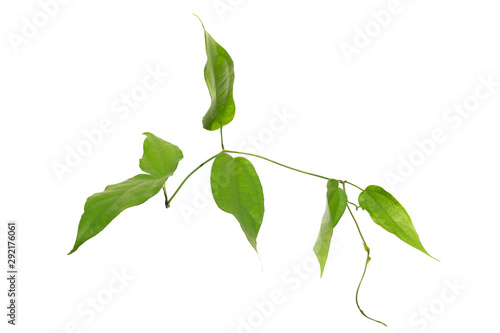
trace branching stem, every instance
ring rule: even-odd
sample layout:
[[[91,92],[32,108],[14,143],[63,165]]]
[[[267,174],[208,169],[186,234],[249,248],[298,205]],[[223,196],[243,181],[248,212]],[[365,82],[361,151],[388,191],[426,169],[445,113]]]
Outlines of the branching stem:
[[[352,202],[348,201],[347,202],[347,203],[353,205],[356,209],[357,211],[359,208],[364,209],[362,207]]]
[[[206,164],[213,159],[217,157],[218,154],[216,154],[208,159],[202,163],[189,174],[186,177],[179,186],[170,199],[169,201],[168,199],[166,206],[169,207],[171,202],[178,192],[182,187],[187,180],[197,171]]]
[[[259,158],[280,166],[297,172],[309,175],[315,177],[327,180],[333,179],[331,178],[308,172],[295,168],[289,166],[259,155],[239,151],[225,150],[224,147],[222,127],[221,126],[220,132],[222,152],[229,153],[252,156]],[[216,157],[219,154],[216,154],[208,159],[202,163],[189,174],[182,182],[169,200],[166,193],[165,185],[163,189],[165,197],[165,203],[167,208],[169,208],[171,202],[185,182],[198,170],[207,163]],[[349,184],[363,191],[362,188],[350,182],[346,181],[339,181],[343,186],[345,191],[345,184]],[[349,201],[348,203],[356,207],[356,211],[361,207]],[[359,228],[356,221],[355,222],[362,239],[363,237]],[[366,244],[363,239],[364,244]]]

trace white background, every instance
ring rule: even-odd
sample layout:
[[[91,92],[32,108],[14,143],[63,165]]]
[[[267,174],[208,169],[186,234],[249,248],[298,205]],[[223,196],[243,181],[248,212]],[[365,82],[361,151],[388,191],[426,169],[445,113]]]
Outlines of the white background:
[[[238,332],[396,332],[400,333],[489,331],[496,326],[499,293],[497,261],[499,161],[498,157],[500,90],[498,85],[465,119],[446,111],[465,100],[472,102],[481,77],[500,82],[499,8],[495,1],[402,1],[387,26],[371,31],[373,38],[349,58],[340,49],[360,38],[358,29],[379,27],[370,12],[388,9],[390,1],[220,1],[231,9],[218,14],[212,1],[68,1],[33,35],[16,48],[11,41],[42,8],[37,0],[0,3],[0,43],[1,228],[4,237],[8,220],[19,221],[19,290],[18,327],[6,325],[7,284],[1,279],[1,332],[237,332],[242,320],[253,325]],[[191,178],[166,211],[161,195],[120,215],[111,225],[69,257],[86,197],[140,172],[137,161],[142,154],[143,132],[149,131],[181,147],[186,156],[167,185],[170,194],[194,167],[220,150],[218,133],[204,130],[200,122],[210,103],[202,73],[206,59],[202,28],[191,12],[199,15],[214,38],[229,51],[235,63],[236,118],[225,130],[226,148],[251,150],[251,142],[258,143],[255,152],[304,170],[354,182],[362,187],[375,183],[391,191],[408,210],[427,250],[442,262],[436,262],[375,225],[364,211],[357,214],[373,256],[359,299],[366,313],[389,324],[389,329],[361,317],[353,298],[366,256],[353,222],[346,214],[337,227],[324,277],[320,280],[318,267],[309,265],[325,204],[325,182],[251,158],[263,184],[267,210],[258,240],[264,270],[233,216],[219,211],[211,197],[202,194],[208,183],[209,165]],[[112,119],[114,127],[91,152],[59,180],[53,168],[54,162],[65,163],[68,147],[74,149],[86,139],[83,132],[97,128],[103,119]],[[142,83],[149,66],[170,73],[126,118],[113,111],[113,103]],[[415,142],[430,139],[434,130],[441,128],[447,138],[423,155]],[[282,302],[262,315],[253,303],[269,300],[273,290],[283,293]],[[411,158],[419,164],[403,170],[401,181],[391,187],[386,173],[397,175],[402,162]],[[123,271],[132,278],[122,285],[113,277]],[[276,112],[293,114],[286,122],[275,120]],[[5,238],[0,237],[2,262],[6,262]],[[356,200],[357,190],[347,189],[351,199]],[[88,305],[96,297],[99,312]]]

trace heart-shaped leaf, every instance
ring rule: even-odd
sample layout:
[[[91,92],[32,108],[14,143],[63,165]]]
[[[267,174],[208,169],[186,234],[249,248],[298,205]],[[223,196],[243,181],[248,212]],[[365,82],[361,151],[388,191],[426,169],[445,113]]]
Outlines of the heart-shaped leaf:
[[[379,186],[370,185],[360,194],[358,199],[360,206],[368,212],[374,222],[403,241],[433,258],[424,248],[414,227],[410,217],[402,205],[389,193]]]
[[[322,277],[324,270],[330,247],[334,227],[336,226],[343,215],[347,206],[347,196],[344,190],[339,187],[339,181],[332,179],[330,179],[327,184],[327,205],[322,220],[319,234],[315,245],[313,249],[320,264]]]
[[[204,70],[204,76],[211,98],[211,106],[203,118],[203,127],[208,130],[216,130],[232,121],[235,114],[235,105],[233,97],[234,71],[234,64],[229,54],[222,46],[218,44],[206,30],[202,22],[205,38],[205,44],[207,56],[207,61]]]
[[[258,176],[252,164],[246,159],[242,157],[238,157],[234,158],[225,153],[220,153],[216,158],[213,164],[211,172],[211,187],[214,199],[219,208],[224,211],[233,215],[239,221],[240,225],[252,247],[257,251],[257,236],[263,220],[264,210],[264,199],[262,187]]]

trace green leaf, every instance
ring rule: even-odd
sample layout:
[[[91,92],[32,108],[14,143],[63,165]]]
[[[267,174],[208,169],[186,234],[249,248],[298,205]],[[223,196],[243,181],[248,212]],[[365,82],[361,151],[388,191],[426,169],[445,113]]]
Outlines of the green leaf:
[[[264,210],[264,199],[262,187],[258,176],[252,164],[246,159],[242,157],[233,158],[229,155],[225,153],[220,153],[216,158],[213,164],[211,172],[211,185],[212,193],[216,203],[220,209],[233,215],[239,221],[240,225],[252,247],[257,251],[257,236],[263,220]]]
[[[327,206],[322,219],[320,231],[315,245],[313,249],[320,264],[321,268],[321,277],[323,274],[329,251],[334,228],[338,223],[344,213],[347,206],[347,196],[344,190],[339,187],[339,181],[332,179],[327,182]]]
[[[151,133],[147,132],[144,133],[147,137],[144,142],[143,148],[144,152],[143,156],[140,160],[140,168],[145,172],[150,174],[156,178],[170,177],[177,168],[179,162],[183,157],[182,151],[176,146],[159,138]]]
[[[403,241],[433,258],[424,248],[408,214],[401,204],[389,193],[379,186],[371,185],[366,188],[359,196],[359,205],[368,212],[374,222]]]
[[[235,114],[235,104],[233,99],[234,69],[234,65],[232,60],[228,53],[222,46],[218,44],[206,30],[202,22],[205,38],[205,44],[207,56],[207,62],[204,69],[204,75],[211,99],[211,106],[203,118],[203,127],[211,131],[216,130],[232,121]]]
[[[74,247],[69,254],[74,252],[85,242],[99,233],[118,215],[127,208],[142,204],[155,195],[160,191],[167,177],[158,179],[150,175],[140,174],[123,182],[105,187],[105,191],[94,194],[87,199],[84,208],[84,212],[80,220],[77,237]]]
[[[151,174],[140,174],[123,182],[105,187],[105,191],[94,194],[87,199],[84,208],[84,212],[80,220],[76,241],[74,246],[69,254],[73,253],[85,242],[99,233],[115,218],[125,209],[142,204],[159,192],[169,176],[171,176],[177,167],[179,162],[183,157],[182,151],[176,146],[163,140],[148,132],[145,132],[146,138],[143,146],[144,152],[139,164],[141,169]]]

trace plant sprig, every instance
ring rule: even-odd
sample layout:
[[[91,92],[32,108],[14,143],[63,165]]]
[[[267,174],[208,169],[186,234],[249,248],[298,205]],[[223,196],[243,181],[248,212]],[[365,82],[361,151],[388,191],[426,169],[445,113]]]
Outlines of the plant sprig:
[[[350,206],[368,212],[374,222],[409,245],[430,256],[423,246],[408,214],[401,204],[390,194],[381,187],[373,185],[363,188],[349,181],[324,176],[298,169],[256,154],[225,149],[223,133],[223,127],[229,124],[235,116],[235,105],[233,97],[234,71],[234,64],[227,51],[212,38],[203,25],[204,32],[207,61],[204,70],[204,76],[211,99],[211,104],[203,119],[203,127],[210,131],[220,130],[221,151],[205,160],[188,174],[169,198],[167,194],[166,181],[174,174],[183,155],[180,148],[150,133],[145,133],[144,152],[139,164],[140,168],[144,172],[120,183],[108,186],[103,191],[90,196],[84,206],[84,212],[79,223],[77,237],[73,248],[69,254],[73,253],[84,243],[98,234],[125,209],[142,204],[162,190],[165,198],[165,207],[169,208],[173,200],[189,178],[205,165],[213,161],[210,180],[213,197],[218,207],[236,218],[252,247],[257,251],[257,239],[264,215],[264,195],[259,177],[254,167],[248,159],[239,155],[251,156],[299,173],[326,180],[326,207],[320,226],[320,230],[313,250],[320,264],[322,277],[330,249],[333,231],[347,209],[353,219],[367,255],[362,276],[356,291],[356,304],[360,312],[367,318],[383,325],[388,325],[366,315],[359,305],[358,296],[368,265],[371,260],[370,251],[358,223]],[[346,189],[346,184],[359,190],[358,204],[349,200]]]

